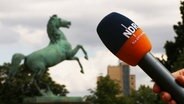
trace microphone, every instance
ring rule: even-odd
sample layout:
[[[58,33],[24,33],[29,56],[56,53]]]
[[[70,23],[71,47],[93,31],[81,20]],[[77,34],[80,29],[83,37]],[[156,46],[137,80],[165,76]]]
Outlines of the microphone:
[[[175,80],[175,79],[167,69],[150,53],[150,51],[152,47],[150,42],[146,35],[138,26],[138,25],[128,18],[118,13],[114,12],[112,12],[103,18],[97,27],[97,32],[100,38],[107,48],[116,56],[121,60],[125,62],[130,65],[135,66],[137,65],[149,76],[160,86],[163,91],[168,91],[177,103],[178,104],[184,104],[184,88],[178,84]]]

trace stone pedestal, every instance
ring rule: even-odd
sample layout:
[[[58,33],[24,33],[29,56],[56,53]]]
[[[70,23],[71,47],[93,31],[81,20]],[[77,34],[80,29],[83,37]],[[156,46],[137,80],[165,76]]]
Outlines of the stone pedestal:
[[[50,97],[46,97],[42,96],[44,97],[35,97],[25,98],[23,102],[25,103],[23,104],[89,104],[85,102],[83,102],[81,97],[62,97],[58,96]]]

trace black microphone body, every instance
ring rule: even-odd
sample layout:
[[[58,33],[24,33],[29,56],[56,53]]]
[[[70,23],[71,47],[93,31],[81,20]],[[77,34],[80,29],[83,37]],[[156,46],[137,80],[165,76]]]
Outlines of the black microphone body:
[[[184,88],[179,85],[178,84],[175,79],[167,69],[156,59],[155,58],[151,53],[147,53],[139,62],[138,64],[141,69],[148,75],[160,86],[162,90],[170,93],[173,98],[177,103],[178,104],[184,104]]]
[[[150,52],[151,48],[151,44],[149,40],[143,31],[132,21],[128,18],[118,13],[113,12],[108,15],[102,19],[97,28],[97,32],[99,36],[102,41],[111,52],[120,59],[125,62],[133,66],[138,65],[142,68],[144,72],[152,78],[160,87],[163,91],[169,92],[174,99],[177,103],[178,104],[184,104],[184,88],[178,84],[173,76]]]

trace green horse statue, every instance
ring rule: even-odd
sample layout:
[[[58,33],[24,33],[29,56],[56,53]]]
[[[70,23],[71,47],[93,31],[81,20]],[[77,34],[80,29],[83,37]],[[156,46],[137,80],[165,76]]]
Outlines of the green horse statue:
[[[85,59],[88,59],[88,57],[87,53],[83,47],[81,46],[83,45],[78,45],[74,48],[72,49],[71,43],[67,41],[67,39],[64,34],[60,29],[60,27],[70,28],[71,22],[60,18],[56,15],[53,15],[49,20],[47,25],[47,29],[48,37],[50,38],[50,42],[47,47],[44,48],[39,50],[32,53],[27,56],[23,55],[24,54],[17,53],[12,56],[11,66],[9,76],[15,76],[19,71],[20,73],[20,68],[22,60],[24,60],[24,61],[23,65],[29,70],[32,72],[32,79],[31,83],[34,83],[39,91],[40,89],[38,83],[43,74],[47,71],[48,68],[57,64],[65,60],[76,60],[78,63],[81,69],[81,73],[85,73],[83,72],[83,68],[80,62],[78,57],[75,57],[75,55],[79,50],[80,49],[83,51]]]

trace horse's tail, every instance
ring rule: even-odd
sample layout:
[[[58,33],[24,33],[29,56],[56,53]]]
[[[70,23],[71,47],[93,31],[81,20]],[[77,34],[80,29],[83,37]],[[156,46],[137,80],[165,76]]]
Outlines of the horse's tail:
[[[24,61],[25,57],[23,54],[17,53],[13,55],[12,58],[10,67],[8,75],[10,77],[14,77],[19,70],[20,72],[21,63],[23,59]]]

